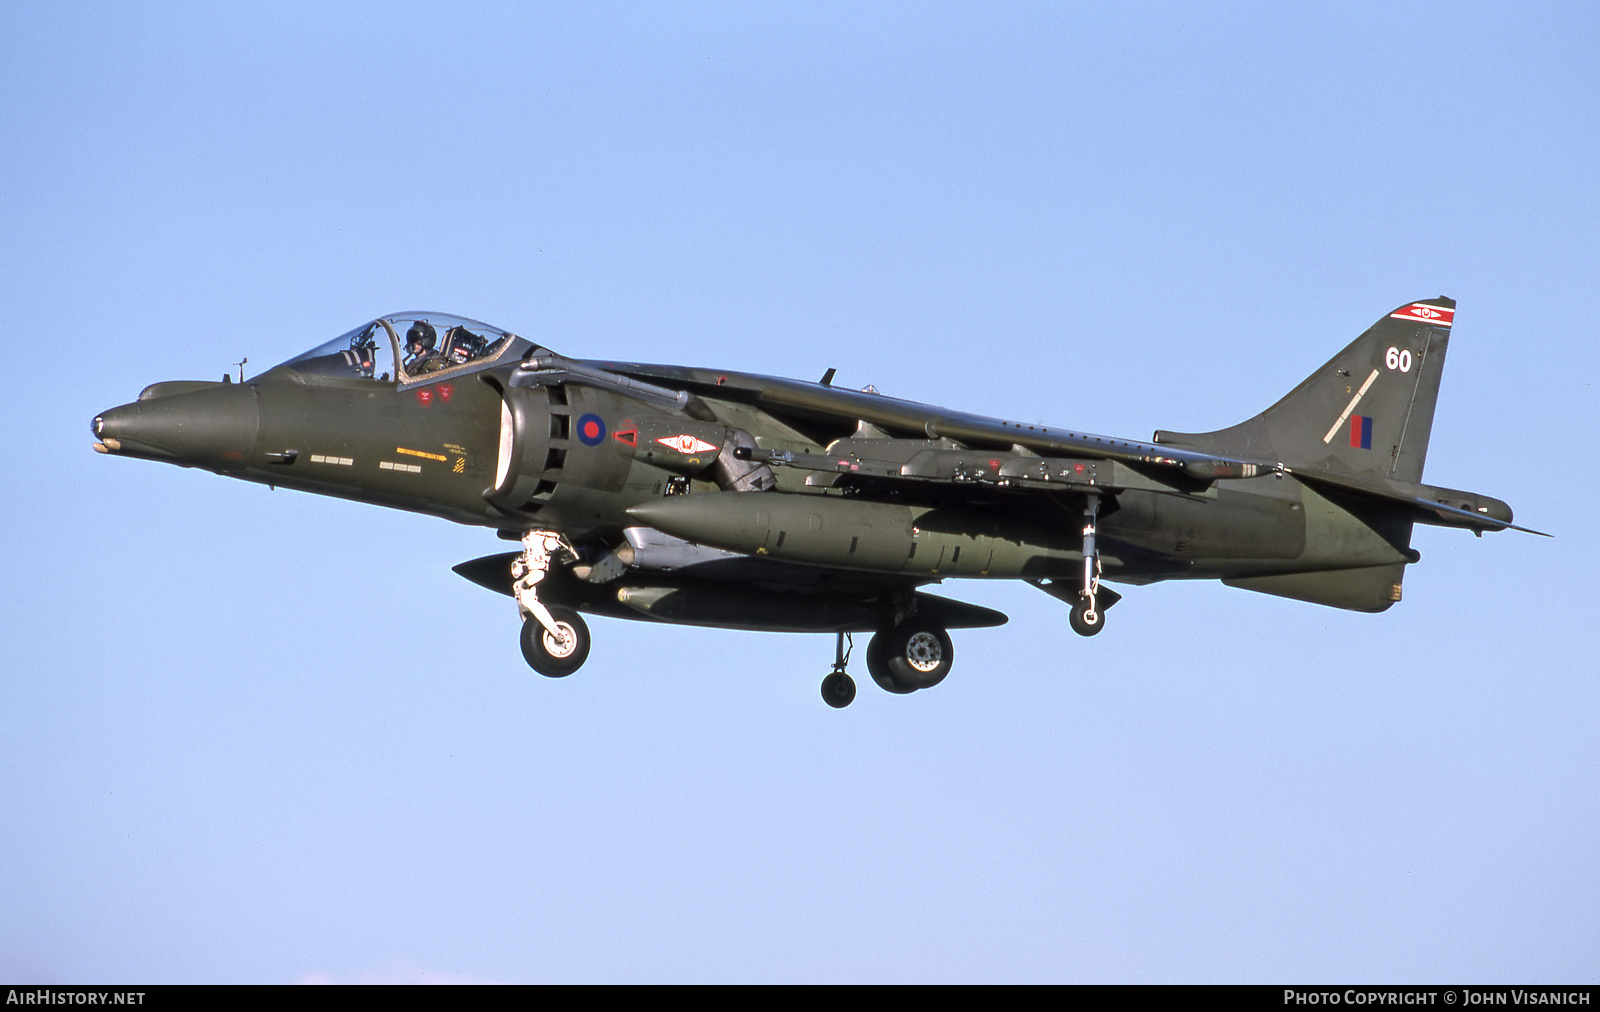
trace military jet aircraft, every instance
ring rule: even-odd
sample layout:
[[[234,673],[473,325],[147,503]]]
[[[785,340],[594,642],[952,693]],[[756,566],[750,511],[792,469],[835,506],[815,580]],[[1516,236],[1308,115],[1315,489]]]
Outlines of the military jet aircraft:
[[[1420,558],[1409,542],[1417,522],[1481,532],[1515,528],[1511,507],[1494,497],[1420,483],[1456,302],[1444,297],[1408,303],[1388,313],[1261,415],[1205,434],[1158,430],[1148,442],[978,416],[832,385],[833,369],[815,383],[710,369],[571,359],[489,324],[433,312],[402,312],[374,320],[247,380],[161,382],[92,420],[96,451],[203,468],[232,477],[403,509],[493,529],[522,548],[457,565],[462,577],[514,597],[522,617],[521,648],[528,665],[551,678],[576,672],[591,650],[584,614],[735,629],[835,634],[835,660],[821,693],[836,708],[854,700],[846,643],[867,632],[866,667],[882,689],[903,694],[934,687],[952,670],[951,629],[1002,625],[1005,614],[923,591],[947,578],[1023,579],[1066,604],[1071,629],[1097,635],[1120,595],[1107,586],[1192,578],[1359,612],[1381,612],[1400,599],[1404,568]]]

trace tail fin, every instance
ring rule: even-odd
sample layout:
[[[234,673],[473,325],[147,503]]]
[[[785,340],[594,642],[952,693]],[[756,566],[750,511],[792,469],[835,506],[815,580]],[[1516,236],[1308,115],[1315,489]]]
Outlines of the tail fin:
[[[1389,313],[1269,409],[1244,423],[1209,433],[1156,432],[1154,441],[1209,452],[1271,459],[1296,467],[1375,475],[1417,483],[1422,475],[1456,301],[1442,297],[1407,304]]]

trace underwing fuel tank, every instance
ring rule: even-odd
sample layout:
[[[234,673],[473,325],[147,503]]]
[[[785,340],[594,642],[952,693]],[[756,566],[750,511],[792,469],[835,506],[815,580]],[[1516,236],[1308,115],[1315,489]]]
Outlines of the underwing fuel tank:
[[[1065,576],[1081,565],[1081,538],[1077,531],[1019,531],[1013,524],[1000,536],[992,520],[945,510],[824,495],[784,493],[712,492],[666,498],[629,508],[629,516],[672,537],[745,554],[839,568],[949,576]]]

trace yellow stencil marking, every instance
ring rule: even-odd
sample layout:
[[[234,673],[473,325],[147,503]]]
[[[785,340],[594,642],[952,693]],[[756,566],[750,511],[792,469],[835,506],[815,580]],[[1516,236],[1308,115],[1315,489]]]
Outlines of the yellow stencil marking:
[[[447,460],[446,456],[418,450],[397,447],[396,452],[400,454],[408,455],[443,462]]]

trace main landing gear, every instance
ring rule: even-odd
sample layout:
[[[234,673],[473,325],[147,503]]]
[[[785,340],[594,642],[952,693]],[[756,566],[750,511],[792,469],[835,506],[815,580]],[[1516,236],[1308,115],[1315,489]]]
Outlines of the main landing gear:
[[[946,630],[933,624],[909,619],[898,625],[874,634],[867,647],[866,657],[869,673],[880,687],[894,694],[906,694],[936,685],[948,675],[953,663],[953,644]],[[837,636],[836,659],[831,673],[823,679],[821,690],[824,700],[837,709],[848,706],[856,694],[855,682],[845,670],[851,652],[845,647],[850,634],[841,632]]]
[[[557,605],[547,605],[539,599],[538,586],[547,576],[555,554],[561,551],[569,551],[556,531],[536,531],[526,532],[522,538],[523,552],[512,564],[513,592],[524,620],[521,636],[521,646],[525,661],[536,671],[549,677],[563,677],[578,670],[587,658],[590,647],[590,636],[585,622],[576,611]]]

